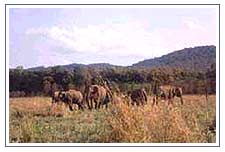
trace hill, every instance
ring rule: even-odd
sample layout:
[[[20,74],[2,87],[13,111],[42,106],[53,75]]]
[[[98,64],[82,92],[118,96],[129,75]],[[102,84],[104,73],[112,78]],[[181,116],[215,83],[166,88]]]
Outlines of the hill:
[[[127,67],[136,69],[139,68],[145,68],[149,69],[162,67],[167,68],[179,68],[190,71],[206,71],[211,65],[215,65],[216,63],[216,47],[212,45],[210,46],[200,46],[191,48],[187,48],[173,52],[163,56],[151,59],[147,59],[134,64]],[[84,65],[86,64],[82,64],[72,63],[74,64],[62,65],[58,65],[58,68],[59,67],[66,70],[71,71],[75,68],[84,67],[91,68],[99,70],[103,70],[113,68],[125,68],[125,66],[118,66],[107,63],[99,63]],[[27,69],[30,71],[36,71],[47,70],[51,68],[57,66],[47,67],[39,66],[41,67],[35,67]]]
[[[177,51],[175,51],[166,55],[163,55],[163,56],[151,59],[144,60],[132,65],[132,67],[143,67],[152,68],[165,67],[176,68],[180,68],[191,71],[206,71],[211,65],[216,63],[216,47],[212,45],[210,46],[202,46],[191,48],[187,48]]]
[[[99,70],[104,70],[109,69],[115,67],[121,67],[123,66],[118,66],[107,63],[99,63],[84,65],[86,64],[82,64],[72,63],[74,64],[63,65],[59,65],[47,67],[42,66],[38,67],[29,68],[26,70],[33,71],[41,71],[45,70],[45,71],[55,67],[60,67],[62,69],[69,71],[73,71],[75,67],[76,68],[83,68],[85,67],[94,69]]]

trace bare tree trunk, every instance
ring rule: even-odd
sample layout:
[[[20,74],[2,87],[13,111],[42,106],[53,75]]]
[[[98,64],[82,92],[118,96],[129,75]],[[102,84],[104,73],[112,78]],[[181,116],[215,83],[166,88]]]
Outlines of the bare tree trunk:
[[[204,84],[205,90],[206,106],[206,121],[208,121],[208,110],[209,112],[208,105],[208,93],[207,80],[207,76],[205,76]]]

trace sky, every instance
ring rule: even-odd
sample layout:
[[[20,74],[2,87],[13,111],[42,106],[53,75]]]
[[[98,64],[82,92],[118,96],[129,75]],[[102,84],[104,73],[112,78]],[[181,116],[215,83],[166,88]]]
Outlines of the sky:
[[[197,46],[210,45],[216,45],[216,8],[9,8],[9,65],[11,69],[21,65],[25,68],[40,66],[45,66],[62,65],[74,63],[88,64],[95,63],[108,63],[118,65],[126,66],[143,60],[161,56],[180,49]]]

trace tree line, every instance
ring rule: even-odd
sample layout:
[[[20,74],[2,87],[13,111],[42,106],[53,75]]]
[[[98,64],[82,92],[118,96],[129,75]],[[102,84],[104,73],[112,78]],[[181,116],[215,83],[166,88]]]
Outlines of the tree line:
[[[104,80],[108,82],[112,91],[116,91],[125,92],[141,87],[145,87],[148,93],[151,94],[155,86],[166,85],[176,85],[182,87],[185,94],[204,94],[207,88],[207,92],[212,94],[216,92],[216,67],[214,63],[207,71],[208,72],[189,71],[177,68],[157,68],[151,69],[145,68],[123,67],[115,67],[103,69],[93,68],[83,66],[79,67],[76,67],[72,70],[68,70],[60,66],[56,66],[51,68],[47,68],[43,70],[34,71],[25,69],[24,70],[21,66],[14,69],[9,69],[9,90],[12,96],[20,96],[21,93],[25,96],[35,96],[40,95],[51,96],[52,92],[58,90],[67,90],[71,88],[77,89],[84,93],[86,86],[93,84],[101,84],[101,81]]]

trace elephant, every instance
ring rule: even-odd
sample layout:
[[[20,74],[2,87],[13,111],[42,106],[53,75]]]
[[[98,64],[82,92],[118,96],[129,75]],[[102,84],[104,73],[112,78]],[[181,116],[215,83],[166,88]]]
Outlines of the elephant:
[[[140,88],[142,89],[137,89],[132,91],[130,94],[131,99],[131,103],[133,106],[135,102],[137,106],[139,106],[141,102],[142,105],[147,104],[147,99],[148,101],[147,96],[147,94],[144,88]]]
[[[172,93],[172,98],[177,97],[179,97],[182,105],[183,105],[182,91],[182,88],[180,87],[174,87],[174,89],[173,87],[171,91]]]
[[[174,97],[179,97],[182,105],[183,103],[182,92],[182,88],[173,86],[160,86],[159,96],[161,99],[168,100],[168,104],[172,103],[170,104],[174,103],[173,102]]]
[[[160,88],[157,92],[157,94],[154,94],[153,99],[153,101],[152,106],[156,105],[154,104],[158,105],[158,102],[159,98],[165,100],[167,100],[168,96],[166,91],[161,89]]]
[[[63,101],[65,104],[69,105],[69,108],[72,112],[73,110],[73,104],[77,104],[79,109],[84,110],[83,96],[81,92],[77,90],[70,89],[70,90],[62,92],[59,93],[59,99]]]
[[[52,105],[59,103],[61,100],[59,97],[59,95],[63,92],[59,91],[55,91],[52,96]]]
[[[110,103],[110,94],[103,86],[97,85],[92,85],[89,87],[88,96],[88,100],[87,98],[88,102],[87,100],[89,108],[90,109],[94,108],[93,107],[93,101],[95,104],[95,109],[99,109],[101,106],[105,105],[106,109],[108,106],[109,101]]]

